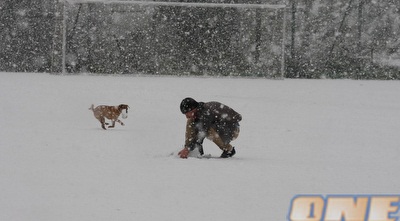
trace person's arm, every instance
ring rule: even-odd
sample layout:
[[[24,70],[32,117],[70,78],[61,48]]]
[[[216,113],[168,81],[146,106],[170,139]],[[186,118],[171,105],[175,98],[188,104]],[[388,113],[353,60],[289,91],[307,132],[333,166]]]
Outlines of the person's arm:
[[[185,148],[188,148],[190,151],[194,149],[197,137],[197,131],[196,133],[195,123],[193,119],[188,119],[187,122],[186,126],[185,139]]]
[[[195,123],[193,119],[188,119],[187,122],[186,126],[185,139],[185,143],[184,148],[177,154],[182,158],[187,158],[190,151],[191,151],[195,148],[196,138],[196,134]]]

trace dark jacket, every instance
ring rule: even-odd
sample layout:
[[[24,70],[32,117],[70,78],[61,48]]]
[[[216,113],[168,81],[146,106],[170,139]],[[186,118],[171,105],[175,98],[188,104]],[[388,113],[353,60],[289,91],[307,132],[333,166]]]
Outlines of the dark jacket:
[[[190,119],[188,120],[186,130],[186,137],[185,146],[192,150],[195,148],[196,144],[201,145],[208,132],[210,128],[214,128],[218,134],[226,144],[232,140],[233,134],[237,127],[239,127],[239,123],[242,119],[241,115],[231,108],[223,104],[218,102],[213,101],[208,103],[200,102],[196,112],[195,118],[194,120]]]

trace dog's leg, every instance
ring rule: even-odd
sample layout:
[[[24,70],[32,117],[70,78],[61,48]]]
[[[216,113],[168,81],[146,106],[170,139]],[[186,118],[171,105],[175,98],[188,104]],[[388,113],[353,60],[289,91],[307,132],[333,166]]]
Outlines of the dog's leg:
[[[121,124],[123,127],[124,125],[124,123],[118,119],[117,118],[117,122]]]
[[[112,125],[108,126],[108,128],[114,128],[115,126],[115,122],[116,121],[112,120]]]
[[[105,122],[105,118],[103,117],[102,116],[99,120],[101,124],[101,126],[105,131],[106,129],[105,124],[108,124],[106,123]]]

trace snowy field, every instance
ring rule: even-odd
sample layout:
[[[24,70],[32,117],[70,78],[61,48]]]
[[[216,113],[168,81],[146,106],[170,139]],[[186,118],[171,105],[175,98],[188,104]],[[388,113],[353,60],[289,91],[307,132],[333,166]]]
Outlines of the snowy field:
[[[400,81],[308,80],[271,80],[259,79],[122,76],[62,76],[28,73],[0,73],[0,116],[0,220],[9,221],[188,221],[245,221],[286,221],[291,199],[297,194],[399,194],[400,186]],[[242,114],[241,135],[233,143],[238,153],[232,159],[180,159],[172,155],[182,148],[184,140],[185,118],[179,111],[180,101],[188,95],[202,102],[214,100],[227,104]],[[114,105],[126,102],[131,107],[128,118],[122,121],[127,125],[104,131],[89,109],[91,103]],[[220,150],[209,141],[204,141],[205,153],[220,156]]]

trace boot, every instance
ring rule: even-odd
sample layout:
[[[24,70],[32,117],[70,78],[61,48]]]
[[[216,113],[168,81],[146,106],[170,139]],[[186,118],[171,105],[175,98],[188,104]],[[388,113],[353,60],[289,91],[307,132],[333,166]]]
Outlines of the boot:
[[[201,156],[204,155],[204,152],[202,144],[198,143],[196,143],[195,146],[194,150],[196,148],[197,148]]]
[[[220,157],[223,158],[228,158],[234,156],[236,152],[234,147],[232,147],[232,150],[228,151],[223,151],[223,152]]]

